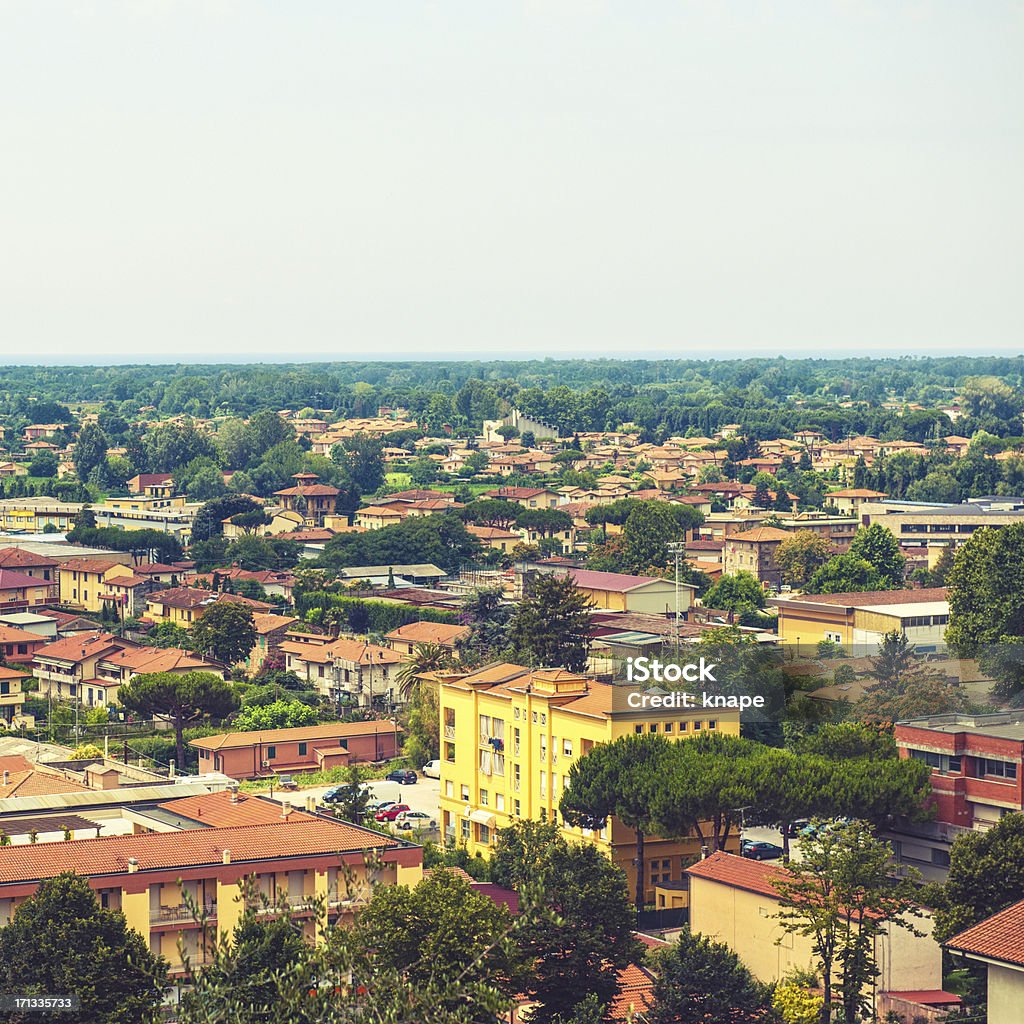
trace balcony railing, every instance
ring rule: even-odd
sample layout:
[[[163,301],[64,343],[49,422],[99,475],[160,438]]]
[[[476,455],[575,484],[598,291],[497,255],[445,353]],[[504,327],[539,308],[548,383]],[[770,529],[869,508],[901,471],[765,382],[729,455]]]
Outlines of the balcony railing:
[[[453,740],[456,738],[455,727],[454,725],[445,725],[444,730],[444,738],[448,740]]]
[[[151,911],[150,919],[151,923],[157,923],[187,921],[196,921],[197,914],[209,918],[215,918],[217,914],[217,904],[213,902],[193,909],[184,904],[170,907],[161,906]]]

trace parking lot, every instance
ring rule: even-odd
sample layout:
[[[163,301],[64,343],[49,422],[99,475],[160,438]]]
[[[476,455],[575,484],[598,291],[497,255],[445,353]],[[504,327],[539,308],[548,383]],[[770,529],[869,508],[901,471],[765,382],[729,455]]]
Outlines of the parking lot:
[[[407,804],[411,810],[427,813],[434,822],[440,822],[439,800],[440,786],[439,780],[426,777],[417,771],[418,780],[414,785],[402,785],[396,782],[379,780],[366,783],[371,793],[370,802],[390,800]],[[280,801],[289,800],[298,808],[303,807],[308,796],[314,796],[319,804],[325,792],[335,785],[303,788],[287,791],[274,790],[274,799]]]

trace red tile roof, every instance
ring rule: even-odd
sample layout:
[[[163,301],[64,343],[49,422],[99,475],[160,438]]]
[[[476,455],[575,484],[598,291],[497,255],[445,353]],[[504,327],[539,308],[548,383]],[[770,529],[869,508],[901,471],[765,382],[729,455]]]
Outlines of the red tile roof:
[[[0,548],[0,568],[43,567],[56,567],[57,561],[42,555],[35,554],[23,549],[14,547]]]
[[[96,633],[85,633],[67,637],[45,645],[36,651],[34,657],[38,659],[51,658],[75,663],[108,650],[130,646],[129,642],[117,638],[110,634],[100,632]]]
[[[0,625],[0,644],[34,644],[45,643],[47,639],[39,634],[31,632],[14,627],[4,625]]]
[[[41,844],[0,847],[0,884],[36,881],[69,871],[88,876],[127,874],[129,857],[137,861],[139,871],[171,869],[223,864],[224,851],[230,851],[231,864],[271,861],[277,858],[360,851],[365,848],[393,848],[399,844],[394,840],[352,825],[303,816],[296,819],[293,814],[292,819],[275,823],[135,835],[113,836]]]
[[[212,827],[230,827],[260,824],[272,824],[282,821],[282,805],[275,801],[248,794],[223,791],[216,793],[185,797],[165,802],[157,805],[164,810],[194,820],[197,824]],[[314,820],[314,816],[294,809],[287,820]]]
[[[788,539],[793,535],[786,531],[772,527],[760,526],[750,530],[730,535],[726,541],[758,543],[765,543],[780,542]]]
[[[689,876],[716,882],[762,895],[778,899],[778,893],[773,884],[779,877],[785,877],[786,872],[780,867],[719,851],[685,869]]]
[[[45,587],[51,585],[48,581],[33,577],[23,573],[8,569],[0,568],[0,590],[8,590],[23,589],[27,587]]]
[[[995,914],[948,940],[944,945],[949,949],[1017,966],[1024,966],[1024,901],[1020,901]]]
[[[953,1006],[961,1004],[961,997],[953,993],[938,988],[938,990],[925,990],[887,991],[887,995],[925,1006]]]
[[[189,741],[190,745],[204,749],[217,750],[239,747],[246,747],[258,744],[275,744],[307,741],[311,742],[337,740],[359,735],[388,734],[397,729],[393,722],[386,720],[342,723],[338,722],[312,726],[218,734]]]
[[[386,634],[386,639],[417,643],[451,644],[469,633],[469,627],[452,624],[418,621],[401,626]]]

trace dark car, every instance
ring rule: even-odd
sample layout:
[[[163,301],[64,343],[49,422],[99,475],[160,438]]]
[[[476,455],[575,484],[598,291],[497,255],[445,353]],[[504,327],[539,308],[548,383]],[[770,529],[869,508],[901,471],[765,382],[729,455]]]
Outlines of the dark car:
[[[757,841],[741,840],[740,851],[741,856],[759,861],[763,860],[776,859],[783,856],[784,850],[780,847],[767,841]]]
[[[321,798],[321,802],[327,804],[334,803],[344,796],[348,787],[344,785],[331,787],[325,791]]]
[[[810,819],[797,819],[788,824],[785,834],[791,838],[799,836],[810,824]]]
[[[384,777],[388,781],[395,781],[402,785],[413,784],[417,783],[417,776],[415,771],[398,769],[389,773]]]

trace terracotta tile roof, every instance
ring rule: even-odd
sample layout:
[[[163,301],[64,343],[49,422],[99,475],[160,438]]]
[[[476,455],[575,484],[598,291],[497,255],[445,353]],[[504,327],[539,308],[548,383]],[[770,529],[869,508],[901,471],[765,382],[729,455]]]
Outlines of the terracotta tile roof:
[[[265,634],[290,625],[298,620],[293,616],[279,615],[271,613],[255,613],[253,616],[254,625],[258,634]]]
[[[1024,967],[1024,901],[1020,901],[989,917],[948,940],[944,945],[949,949],[1014,965]]]
[[[705,879],[773,898],[779,898],[773,883],[780,877],[786,876],[784,870],[777,866],[719,851],[685,869],[686,873],[692,877]]]
[[[0,568],[43,567],[56,567],[56,561],[43,555],[39,555],[20,548],[12,547],[0,548]]]
[[[642,1014],[653,1004],[654,980],[653,976],[647,969],[634,964],[630,964],[618,972],[617,979],[618,989],[609,1007],[608,1018],[612,1021],[634,1021],[636,1014]]]
[[[59,565],[61,570],[69,570],[101,574],[113,567],[123,565],[121,561],[115,559],[76,557],[60,558]]]
[[[772,527],[760,526],[747,531],[730,535],[727,541],[762,543],[788,540],[792,535],[786,531]]]
[[[324,484],[306,484],[275,491],[275,495],[284,496],[322,496],[331,497],[336,496],[340,493],[338,489],[332,486]]]
[[[288,742],[315,741],[329,742],[360,735],[386,734],[396,730],[394,723],[387,720],[373,720],[364,722],[328,723],[314,726],[227,733],[203,737],[189,741],[191,746],[211,750],[218,750],[252,746],[258,744],[280,744]]]
[[[325,664],[331,661],[332,657],[327,644],[319,644],[288,640],[284,640],[280,646],[280,650],[302,661],[317,664]]]
[[[30,768],[29,770],[10,772],[7,784],[0,783],[0,799],[49,795],[85,791],[88,787],[58,775],[53,775]]]
[[[95,633],[85,633],[67,637],[45,645],[37,650],[33,656],[37,659],[55,659],[77,663],[89,657],[111,650],[129,646],[129,643],[103,631]]]
[[[49,581],[42,580],[14,570],[0,568],[0,590],[22,589],[28,587],[43,587],[51,585]]]
[[[332,657],[353,662],[359,664],[395,664],[402,660],[401,656],[391,649],[353,639],[343,637],[335,640],[327,645],[327,649]]]
[[[278,802],[247,794],[223,791],[221,792],[180,798],[159,804],[160,809],[194,820],[198,824],[216,828],[261,824],[272,824],[282,821],[282,805]],[[291,821],[300,819],[314,820],[314,816],[294,809],[287,820]]]
[[[202,657],[180,648],[139,647],[120,650],[111,655],[102,657],[102,661],[140,673],[162,672],[177,669],[200,670],[204,668],[218,669],[222,667],[219,663]]]
[[[14,627],[4,625],[0,625],[0,644],[37,644],[41,642],[45,643],[46,638],[36,633],[34,633]]]
[[[451,644],[469,633],[469,627],[452,624],[418,621],[401,626],[386,634],[386,639],[418,643]]]
[[[482,526],[474,524],[467,524],[466,529],[470,534],[484,540],[506,539],[511,540],[522,540],[521,535],[512,531],[490,526]],[[572,512],[576,509],[566,504],[559,507],[562,511]]]
[[[224,850],[230,851],[231,863],[263,862],[286,857],[360,851],[365,848],[393,848],[399,844],[394,840],[351,825],[303,816],[297,819],[268,824],[93,838],[41,844],[0,847],[0,884],[35,881],[69,871],[88,876],[119,875],[128,873],[129,857],[138,861],[138,871],[161,870],[223,864]]]
[[[184,609],[194,609],[218,602],[230,602],[244,604],[258,611],[267,612],[272,607],[269,603],[252,600],[239,595],[187,587],[175,587],[152,593],[146,603]]]
[[[940,989],[935,990],[910,990],[900,991],[888,990],[886,995],[926,1006],[955,1006],[961,1004],[961,997],[953,993]]]

